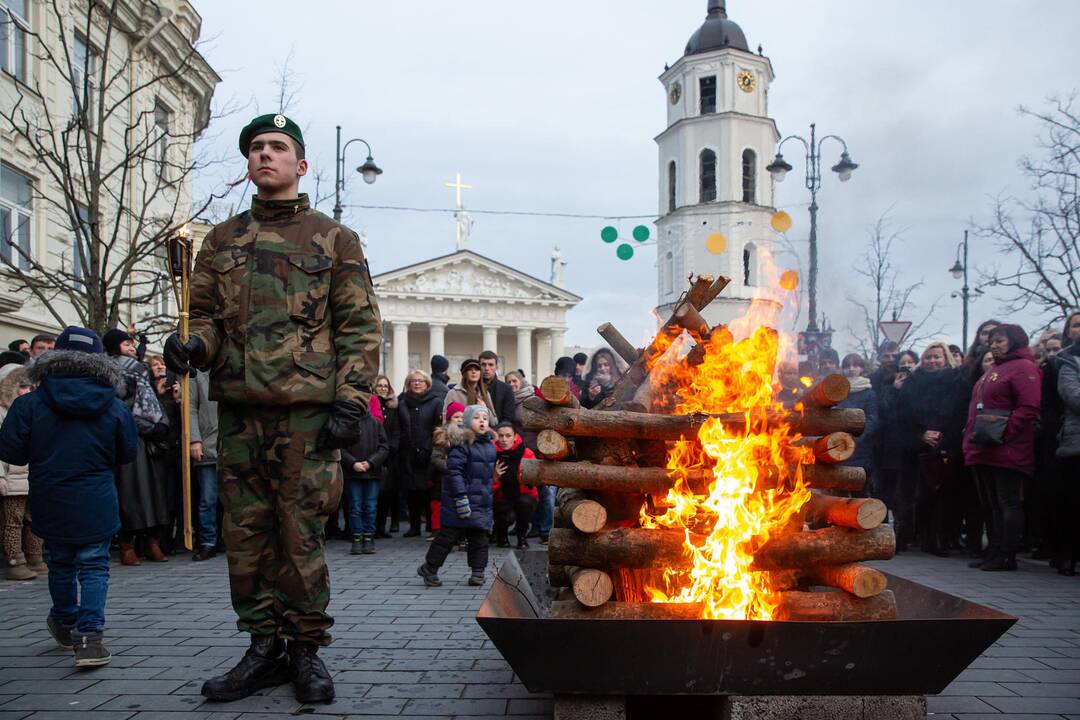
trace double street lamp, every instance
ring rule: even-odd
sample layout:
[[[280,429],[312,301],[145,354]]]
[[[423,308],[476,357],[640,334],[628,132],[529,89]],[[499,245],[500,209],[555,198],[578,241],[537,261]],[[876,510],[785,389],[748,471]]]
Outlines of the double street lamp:
[[[949,271],[955,279],[963,279],[963,285],[959,293],[952,293],[952,297],[960,297],[962,301],[962,336],[963,342],[962,346],[966,353],[969,323],[969,303],[971,298],[981,296],[983,292],[980,288],[970,289],[968,281],[968,231],[965,230],[963,240],[957,247],[956,261]]]
[[[356,169],[361,175],[365,183],[372,185],[383,171],[374,162],[370,146],[366,141],[360,138],[350,139],[343,147],[341,143],[341,126],[336,126],[335,178],[335,203],[333,211],[334,221],[340,221],[342,215],[341,192],[344,188],[345,180],[345,152],[350,144],[357,142],[363,143],[367,149],[367,157],[364,163]]]
[[[847,182],[858,165],[851,160],[846,143],[843,139],[835,135],[827,135],[818,141],[816,137],[816,124],[811,123],[810,128],[810,137],[809,141],[798,135],[792,135],[785,138],[780,142],[776,157],[766,168],[776,182],[782,182],[793,166],[784,160],[781,150],[785,142],[795,139],[801,142],[806,151],[806,167],[805,184],[811,195],[809,249],[809,284],[808,293],[809,307],[808,332],[818,332],[817,297],[816,299],[818,266],[817,239],[817,207],[816,196],[822,182],[821,161],[821,148],[826,140],[832,139],[840,143],[842,147],[840,161],[831,168],[841,182]]]

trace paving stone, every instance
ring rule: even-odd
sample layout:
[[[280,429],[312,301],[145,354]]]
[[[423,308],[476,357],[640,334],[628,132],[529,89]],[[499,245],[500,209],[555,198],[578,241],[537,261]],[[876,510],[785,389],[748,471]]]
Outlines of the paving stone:
[[[1029,696],[1008,698],[1002,697],[987,698],[985,701],[1003,713],[1040,713],[1053,714],[1080,713],[1080,697],[1033,697]]]
[[[55,710],[71,712],[82,712],[95,709],[116,697],[114,696],[83,693],[78,695],[41,693],[39,694],[28,694],[16,697],[0,706],[0,710],[9,711],[21,710],[34,711],[46,711]]]
[[[1014,696],[1017,694],[1000,684],[993,682],[978,682],[957,680],[950,684],[941,694],[943,696],[977,696],[981,697],[998,696]]]
[[[422,715],[434,715],[443,717],[460,715],[469,716],[485,714],[497,715],[505,713],[507,706],[507,700],[491,699],[459,699],[455,700],[435,699],[409,700],[404,709],[405,714]]]
[[[399,684],[390,683],[386,684],[380,684],[372,686],[365,696],[369,698],[438,699],[450,699],[461,698],[466,687],[462,684],[427,684],[421,683]]]
[[[156,680],[138,680],[118,679],[112,680],[106,679],[98,682],[88,689],[92,692],[102,694],[129,695],[137,694],[150,695],[166,695],[181,687],[185,683],[181,681],[160,679]]]
[[[144,711],[154,712],[171,711],[190,711],[199,706],[203,700],[202,696],[175,695],[128,694],[129,695],[118,696],[101,706],[101,709],[114,710],[129,710],[133,712]]]
[[[1003,686],[1017,695],[1037,697],[1065,697],[1080,698],[1080,676],[1075,683],[1002,683]]]
[[[927,701],[928,711],[935,714],[942,713],[959,713],[992,712],[995,708],[980,698],[971,696],[928,696]]]

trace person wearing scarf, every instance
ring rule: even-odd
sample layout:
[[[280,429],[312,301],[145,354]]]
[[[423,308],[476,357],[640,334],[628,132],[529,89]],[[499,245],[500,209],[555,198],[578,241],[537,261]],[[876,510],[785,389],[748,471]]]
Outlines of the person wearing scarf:
[[[494,533],[498,547],[509,547],[508,532],[511,521],[515,523],[518,549],[528,549],[527,533],[538,502],[538,493],[535,487],[520,485],[520,465],[523,458],[534,459],[535,455],[525,444],[521,436],[515,432],[513,424],[505,420],[496,427],[496,468],[497,478],[494,488]]]

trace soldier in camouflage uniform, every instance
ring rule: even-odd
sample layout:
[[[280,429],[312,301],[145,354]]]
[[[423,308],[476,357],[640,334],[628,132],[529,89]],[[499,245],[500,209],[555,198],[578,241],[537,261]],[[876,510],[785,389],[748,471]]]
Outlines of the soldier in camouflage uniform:
[[[329,578],[323,552],[323,528],[330,509],[337,507],[342,490],[339,450],[359,437],[359,420],[366,412],[381,342],[381,324],[367,265],[356,233],[310,208],[307,195],[299,193],[299,178],[307,171],[301,129],[281,114],[257,117],[240,134],[240,147],[257,190],[250,209],[214,227],[206,237],[191,276],[190,340],[183,344],[177,334],[166,341],[165,359],[174,372],[186,372],[192,367],[210,371],[210,398],[219,401],[219,473],[232,600],[240,629],[252,633],[251,647],[236,668],[203,684],[203,695],[214,700],[239,699],[261,688],[292,681],[301,702],[330,701],[334,695],[333,682],[315,651],[330,642]]]

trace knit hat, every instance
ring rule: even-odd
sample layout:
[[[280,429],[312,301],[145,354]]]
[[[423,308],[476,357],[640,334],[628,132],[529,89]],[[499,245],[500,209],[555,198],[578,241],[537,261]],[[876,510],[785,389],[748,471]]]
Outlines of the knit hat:
[[[0,354],[0,368],[10,365],[16,366],[21,366],[26,363],[26,358],[22,353],[14,351],[5,351]]]
[[[449,368],[449,362],[447,358],[440,354],[436,354],[431,357],[430,365],[432,373],[445,373]]]
[[[461,374],[464,374],[468,369],[472,369],[481,370],[481,366],[479,361],[474,358],[468,358],[461,363],[460,370]]]
[[[111,356],[121,355],[120,348],[121,343],[127,340],[134,341],[133,337],[125,331],[117,328],[115,328],[108,331],[102,340],[106,352]]]
[[[76,326],[68,326],[58,337],[54,345],[54,350],[71,350],[100,355],[103,351],[103,344],[101,338],[92,330]]]
[[[482,413],[490,419],[490,413],[487,407],[481,404],[467,406],[464,411],[464,418],[463,423],[466,428],[471,428],[471,424],[474,417],[477,413]]]
[[[449,421],[453,415],[459,412],[463,413],[466,409],[464,405],[461,403],[454,401],[447,406],[445,413],[445,420]]]

